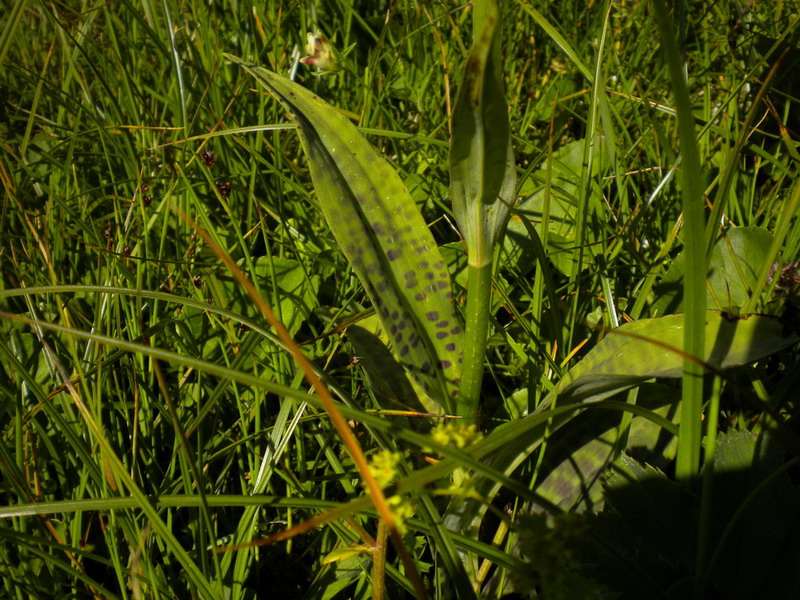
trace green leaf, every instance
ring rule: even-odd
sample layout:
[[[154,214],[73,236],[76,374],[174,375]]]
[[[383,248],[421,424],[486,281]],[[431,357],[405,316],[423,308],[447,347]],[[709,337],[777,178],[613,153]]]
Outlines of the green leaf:
[[[676,378],[682,375],[684,355],[681,351],[684,325],[684,314],[654,319],[645,319],[624,325],[608,333],[560,382],[533,414],[498,428],[481,443],[481,456],[484,463],[510,476],[541,444],[544,439],[575,419],[575,411],[589,403],[595,403],[655,377]],[[705,364],[719,370],[750,363],[799,342],[800,334],[786,332],[778,319],[761,315],[733,318],[716,311],[705,311],[706,355],[702,358]],[[485,507],[484,502],[452,508],[450,525],[462,531],[474,527]],[[487,481],[479,491],[485,499],[492,499],[501,488],[497,483]]]
[[[365,553],[370,554],[373,550],[362,545],[340,547],[328,553],[322,560],[322,564],[325,565],[336,562],[340,562]]]
[[[752,286],[755,284],[767,258],[773,237],[769,231],[756,227],[743,227],[729,229],[715,244],[711,254],[707,276],[707,285],[706,306],[736,312],[747,304],[753,292]],[[683,307],[683,292],[682,283],[685,270],[685,255],[681,252],[672,264],[659,284],[654,287],[654,292],[658,297],[652,308],[658,314],[669,314],[681,311]]]
[[[466,329],[461,391],[457,404],[457,412],[469,423],[477,419],[484,367],[486,340],[488,335],[492,281],[491,276],[495,247],[505,229],[515,192],[516,176],[508,122],[508,109],[504,94],[500,47],[501,31],[498,6],[494,0],[487,0],[476,5],[474,19],[479,32],[475,34],[453,114],[450,154],[451,193],[454,216],[461,230],[468,252],[468,295],[466,311]]]
[[[691,597],[693,587],[698,598],[795,598],[800,580],[800,572],[796,567],[800,546],[796,533],[800,522],[800,491],[792,482],[785,459],[786,447],[774,436],[756,436],[747,431],[732,430],[720,435],[715,455],[711,486],[703,492],[711,504],[710,521],[701,526],[701,503],[697,496],[656,469],[625,456],[616,461],[606,480],[606,510],[595,518],[587,520],[594,538],[605,540],[602,549],[583,546],[592,553],[586,557],[587,573],[626,598]],[[707,570],[696,571],[697,533],[700,526],[706,527],[714,548],[714,559]],[[637,581],[632,575],[631,566],[648,577]],[[679,590],[675,583],[680,581],[686,589]]]
[[[309,167],[322,212],[338,243],[363,285],[393,344],[401,363],[420,383],[425,391],[446,408],[451,407],[451,399],[459,394],[462,329],[453,305],[451,283],[445,262],[425,222],[398,174],[341,113],[304,88],[267,70],[232,56],[224,55],[245,69],[272,93],[296,118],[301,141],[309,160]]]
[[[523,273],[534,266],[535,248],[523,220],[540,228],[540,236],[547,241],[547,257],[562,274],[569,275],[572,271],[575,257],[577,204],[580,191],[578,185],[581,179],[581,174],[587,167],[584,162],[585,140],[575,140],[556,150],[547,160],[551,163],[542,166],[532,177],[527,179],[520,192],[524,197],[515,208],[508,226],[503,246],[509,261],[515,264]],[[600,159],[592,163],[592,176],[596,177],[603,172],[604,166],[601,153]],[[548,176],[547,169],[550,169],[551,189],[547,198],[544,187],[537,188]],[[581,270],[593,263],[591,252],[583,252]],[[547,232],[540,227],[547,212]]]
[[[423,402],[424,409],[430,411],[436,407],[425,406],[425,398],[419,398],[413,385],[414,381],[400,366],[396,358],[388,349],[388,339],[376,316],[372,316],[346,327],[346,334],[355,352],[360,365],[364,369],[370,388],[380,399],[385,400],[381,405],[382,408],[404,408],[408,410],[420,410],[419,401]]]
[[[503,232],[514,197],[516,175],[509,131],[508,110],[503,87],[503,74],[500,61],[498,10],[492,1],[486,4],[485,26],[481,34],[474,40],[453,113],[450,153],[451,192],[454,215],[467,245],[470,266],[481,267],[491,264],[495,244]]]
[[[575,408],[600,401],[652,378],[661,377],[681,377],[684,357],[681,351],[684,325],[684,314],[654,319],[645,319],[624,325],[609,333],[564,377],[533,414],[498,428],[482,442],[484,456],[491,454],[490,465],[510,474],[539,446],[547,433],[551,434],[573,419]],[[758,315],[732,319],[718,311],[706,311],[705,335],[708,342],[703,362],[718,370],[751,363],[800,341],[798,333],[785,333],[779,319]],[[485,490],[485,497],[491,498],[499,488],[492,483],[493,490]],[[557,398],[557,407],[551,406]]]
[[[587,509],[597,511],[602,505],[601,476],[623,449],[630,454],[645,458],[649,464],[663,467],[673,458],[677,441],[674,423],[677,419],[676,410],[680,396],[675,388],[660,384],[643,384],[638,391],[636,405],[625,405],[628,409],[636,411],[625,438],[626,446],[620,447],[620,413],[616,410],[585,412],[572,419],[569,424],[549,438],[543,466],[544,477],[536,489],[537,493],[565,510],[571,511]]]

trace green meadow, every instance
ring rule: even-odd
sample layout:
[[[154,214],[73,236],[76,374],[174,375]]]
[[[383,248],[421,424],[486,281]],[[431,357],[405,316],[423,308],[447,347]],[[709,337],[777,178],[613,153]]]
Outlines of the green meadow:
[[[173,599],[613,599],[797,598],[800,591],[800,80],[799,1],[750,2],[473,0],[269,1],[260,3],[179,1],[53,2],[6,0],[0,18],[0,594],[7,598]]]

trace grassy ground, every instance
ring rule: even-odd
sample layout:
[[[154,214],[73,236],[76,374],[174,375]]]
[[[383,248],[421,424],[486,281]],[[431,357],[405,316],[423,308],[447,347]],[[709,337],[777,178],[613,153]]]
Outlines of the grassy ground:
[[[447,171],[450,112],[472,36],[470,7],[443,2],[205,3],[11,3],[0,22],[0,176],[3,190],[0,254],[2,274],[0,496],[8,511],[0,525],[0,578],[7,597],[284,598],[374,597],[371,545],[382,540],[369,500],[298,536],[265,546],[250,545],[364,494],[356,470],[319,403],[236,279],[175,208],[192,217],[243,268],[338,395],[368,456],[383,448],[402,451],[401,475],[422,474],[427,454],[417,443],[432,421],[368,412],[402,408],[380,382],[369,378],[344,329],[345,317],[370,318],[368,299],[321,217],[298,138],[280,105],[221,54],[225,51],[290,76],[346,112],[399,171],[442,248],[457,286],[465,286],[465,258],[450,212]],[[682,205],[673,92],[649,3],[506,2],[503,35],[506,83],[521,202],[499,256],[480,421],[486,434],[533,411],[545,395],[607,329],[631,320],[682,312]],[[732,312],[790,315],[796,308],[800,250],[798,120],[796,4],[679,3],[674,15],[686,64],[709,220],[702,240],[713,254],[706,306]],[[522,489],[497,494],[481,529],[458,538],[439,523],[470,463],[467,454],[455,454],[462,471],[419,476],[430,492],[418,494],[405,541],[431,597],[469,596],[472,581],[485,597],[498,597],[515,586],[526,596],[559,587],[557,576],[579,581],[576,565],[520,563],[520,546],[544,557],[587,533],[583,522],[517,527],[518,517],[531,513],[532,497],[524,495],[556,471],[558,448],[584,449],[554,438],[552,454],[534,453],[512,475]],[[706,384],[723,435],[782,431],[776,469],[796,470],[798,356],[795,348]],[[720,558],[701,541],[714,533],[688,532],[699,556],[675,559],[666,575],[655,565],[630,565],[625,576],[661,597],[683,578],[700,573],[713,588]],[[335,48],[339,69],[320,76],[296,60],[305,54],[306,33],[318,28]],[[386,566],[388,598],[413,593],[409,573],[390,550]],[[674,381],[661,381],[637,393],[674,406],[681,393]],[[612,444],[621,450],[631,418],[614,411]],[[648,456],[671,474],[672,446],[655,444]],[[591,597],[624,584],[607,580],[569,593]],[[548,260],[538,265],[526,220],[539,232]],[[569,512],[574,489],[544,499]],[[794,527],[798,516],[786,513],[779,524]],[[450,563],[458,548],[466,566]]]

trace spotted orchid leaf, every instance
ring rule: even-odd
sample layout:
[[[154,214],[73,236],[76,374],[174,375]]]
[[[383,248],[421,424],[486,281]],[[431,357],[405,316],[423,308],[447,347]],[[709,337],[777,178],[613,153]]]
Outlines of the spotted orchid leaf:
[[[448,410],[458,394],[462,330],[453,303],[451,281],[443,258],[422,216],[398,174],[342,113],[305,88],[267,70],[232,56],[225,56],[241,66],[272,94],[296,119],[301,143],[308,158],[310,173],[323,215],[341,249],[361,282],[376,311],[401,363],[439,405]]]
[[[462,233],[468,250],[470,266],[481,268],[492,263],[494,248],[507,222],[514,195],[516,178],[500,56],[500,27],[498,10],[493,2],[487,2],[483,29],[474,39],[453,113],[450,156],[451,192],[454,216]]]

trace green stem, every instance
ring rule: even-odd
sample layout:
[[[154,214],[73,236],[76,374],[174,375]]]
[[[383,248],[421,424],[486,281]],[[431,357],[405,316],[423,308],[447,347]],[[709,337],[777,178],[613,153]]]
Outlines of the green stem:
[[[664,0],[658,0],[653,3],[662,45],[672,84],[675,101],[682,162],[681,177],[683,204],[683,235],[686,270],[684,278],[684,305],[685,309],[684,352],[691,357],[703,357],[705,342],[705,280],[707,269],[703,195],[704,191],[702,172],[692,112],[692,104],[685,76],[683,56],[678,46]],[[700,462],[702,397],[704,369],[688,357],[684,364],[680,428],[676,464],[676,477],[683,482],[693,482],[698,475]]]
[[[457,413],[468,423],[475,423],[477,419],[477,412],[481,389],[488,331],[492,280],[492,262],[480,267],[468,266],[468,295],[466,311],[466,328],[460,392],[457,404]]]
[[[384,600],[385,594],[384,579],[385,581],[385,571],[386,555],[388,536],[388,529],[383,519],[379,519],[378,524],[378,534],[376,542],[376,547],[373,553],[373,591],[372,600]]]

